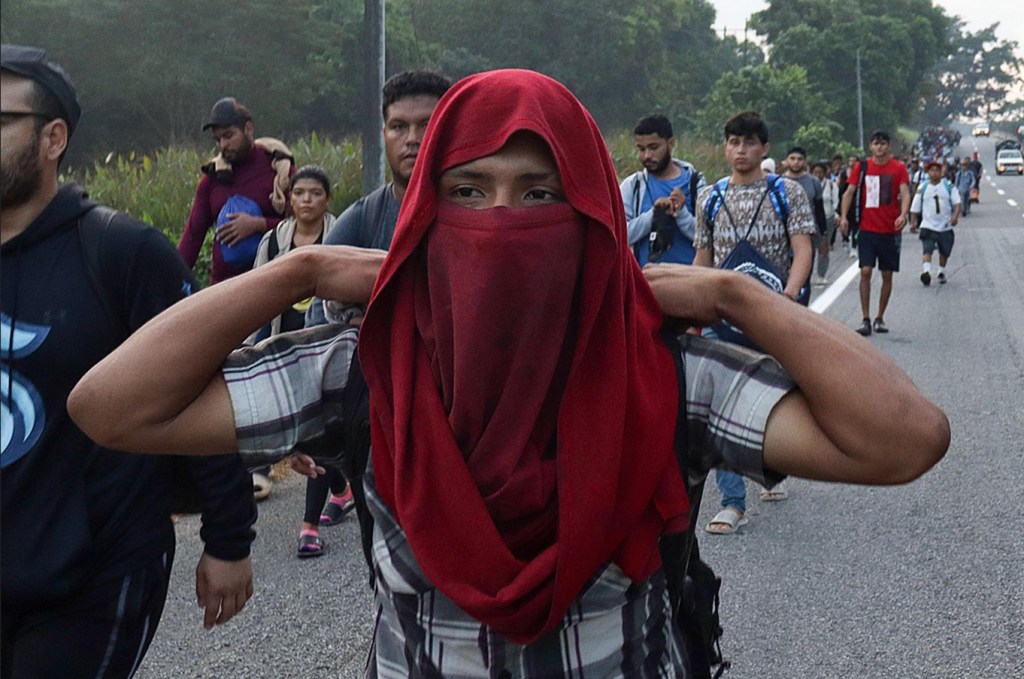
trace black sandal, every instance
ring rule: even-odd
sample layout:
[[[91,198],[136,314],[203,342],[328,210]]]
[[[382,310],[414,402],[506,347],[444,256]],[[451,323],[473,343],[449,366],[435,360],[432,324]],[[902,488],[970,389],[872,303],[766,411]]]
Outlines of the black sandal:
[[[323,556],[326,546],[324,542],[318,535],[305,534],[300,536],[297,549],[297,556],[300,558],[309,558]]]

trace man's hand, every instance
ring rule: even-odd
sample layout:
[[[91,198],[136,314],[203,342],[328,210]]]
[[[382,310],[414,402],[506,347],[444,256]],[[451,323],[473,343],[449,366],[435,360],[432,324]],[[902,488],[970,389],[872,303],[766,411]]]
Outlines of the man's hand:
[[[672,195],[666,197],[664,196],[655,200],[653,207],[656,210],[663,210],[674,218],[677,217],[678,207],[674,200]],[[673,189],[673,194],[679,190],[677,189]]]
[[[204,552],[196,568],[196,590],[198,605],[205,609],[203,627],[208,630],[226,622],[243,609],[246,603],[252,596],[254,591],[251,558],[247,557],[238,561],[224,561],[211,556]]]
[[[684,321],[695,327],[705,327],[713,325],[722,319],[715,303],[721,296],[720,286],[731,276],[740,275],[708,267],[673,264],[648,264],[643,268],[643,272],[664,314]]]
[[[905,227],[907,223],[907,219],[906,215],[901,214],[897,218],[894,223],[895,231],[901,231]]]
[[[263,217],[259,217],[245,213],[228,213],[229,220],[217,228],[216,235],[218,241],[226,245],[233,246],[248,236],[266,231],[266,221]]]
[[[296,450],[285,459],[293,471],[304,476],[311,479],[315,479],[319,476],[326,474],[325,468],[319,465],[309,456]]]
[[[837,222],[837,225],[841,233],[844,237],[848,235],[849,231],[849,222],[847,217],[840,216]]]

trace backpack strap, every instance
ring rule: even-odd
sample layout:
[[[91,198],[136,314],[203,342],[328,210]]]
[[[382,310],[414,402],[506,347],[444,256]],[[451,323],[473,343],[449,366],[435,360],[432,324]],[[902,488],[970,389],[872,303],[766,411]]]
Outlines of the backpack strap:
[[[718,610],[721,580],[708,565],[701,560],[696,537],[696,529],[705,481],[693,482],[687,471],[696,467],[696,460],[691,464],[687,433],[687,412],[685,366],[682,357],[682,348],[677,335],[671,329],[663,328],[660,335],[671,352],[678,381],[679,399],[676,418],[674,449],[677,463],[686,487],[690,505],[687,530],[683,534],[663,535],[658,543],[672,611],[672,617],[685,647],[689,673],[694,679],[719,678],[732,664],[722,658],[720,640],[723,633]]]
[[[784,182],[780,181],[780,175],[770,173],[767,176],[769,195],[773,208],[786,230],[788,240],[789,201],[785,191]]]
[[[280,246],[278,242],[276,227],[272,232],[268,240],[268,262],[274,260],[280,252]]]
[[[700,180],[704,175],[694,168],[691,172],[689,184],[688,208],[691,214],[692,215],[696,216],[696,204],[698,189],[698,185]]]
[[[107,207],[97,205],[78,219],[78,232],[82,250],[86,261],[86,270],[89,281],[102,305],[109,324],[124,340],[131,332],[128,319],[118,305],[127,281],[127,262],[121,258],[111,257],[109,243],[111,225],[118,212]]]
[[[369,511],[363,480],[370,453],[370,430],[369,389],[362,370],[357,347],[351,358],[347,379],[341,395],[342,411],[345,415],[342,433],[342,450],[338,467],[349,483],[352,492],[359,524],[362,549],[368,568],[371,589],[375,583],[372,555],[374,521]]]
[[[638,172],[634,175],[633,190],[633,212],[634,218],[638,216],[640,211],[640,193],[642,172]]]
[[[708,228],[713,231],[714,222],[720,209],[724,203],[724,193],[728,186],[729,177],[722,177],[712,186],[712,190],[707,197],[704,208],[705,214],[705,221]]]

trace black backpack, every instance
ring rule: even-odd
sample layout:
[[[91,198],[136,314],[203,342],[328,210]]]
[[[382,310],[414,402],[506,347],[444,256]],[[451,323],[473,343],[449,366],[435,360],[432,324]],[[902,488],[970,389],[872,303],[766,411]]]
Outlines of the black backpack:
[[[695,679],[717,679],[731,664],[722,657],[720,642],[723,630],[720,624],[719,599],[721,580],[709,565],[701,560],[696,538],[697,519],[704,487],[704,480],[693,484],[686,470],[691,468],[686,433],[686,398],[681,394],[676,422],[675,445],[676,458],[685,481],[690,502],[689,527],[685,533],[662,536],[659,546],[674,620],[684,644],[690,678]],[[341,396],[342,411],[345,415],[342,425],[342,452],[333,462],[349,482],[353,493],[364,555],[368,566],[371,588],[374,583],[372,552],[373,520],[369,513],[362,481],[370,453],[369,391],[356,351],[352,357],[347,381]],[[662,336],[672,354],[680,387],[685,384],[685,374],[678,337],[671,330],[663,330]]]
[[[127,318],[121,311],[118,302],[123,298],[127,285],[129,261],[119,256],[112,243],[121,242],[135,238],[147,228],[113,209],[98,205],[78,218],[78,232],[89,281],[103,308],[108,323],[118,334],[120,343],[126,340],[132,332]],[[189,458],[174,457],[172,461],[173,477],[170,503],[172,514],[188,514],[200,512],[200,507],[188,467]]]

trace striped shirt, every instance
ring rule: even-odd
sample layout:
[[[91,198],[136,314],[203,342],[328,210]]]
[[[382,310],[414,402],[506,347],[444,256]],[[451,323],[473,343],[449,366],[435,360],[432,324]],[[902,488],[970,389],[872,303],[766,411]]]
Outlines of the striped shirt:
[[[610,677],[686,677],[683,646],[672,624],[664,574],[660,571],[644,582],[633,582],[611,562],[593,575],[556,628],[530,645],[513,644],[462,611],[424,577],[401,528],[375,492],[372,468],[368,468],[365,482],[370,510],[374,518],[373,555],[377,582],[374,638],[366,675],[386,679],[412,676],[465,678]],[[234,410],[239,448],[248,465],[281,458],[296,447],[324,462],[336,454],[338,425],[343,421],[340,400],[357,337],[355,330],[338,331],[338,326],[323,326],[286,334],[252,348],[234,352],[223,368]],[[686,335],[682,339],[686,374],[688,440],[701,462],[698,469],[687,470],[692,479],[702,479],[713,466],[733,469],[768,486],[782,478],[763,467],[763,441],[767,418],[776,404],[794,385],[774,359],[736,346]]]

